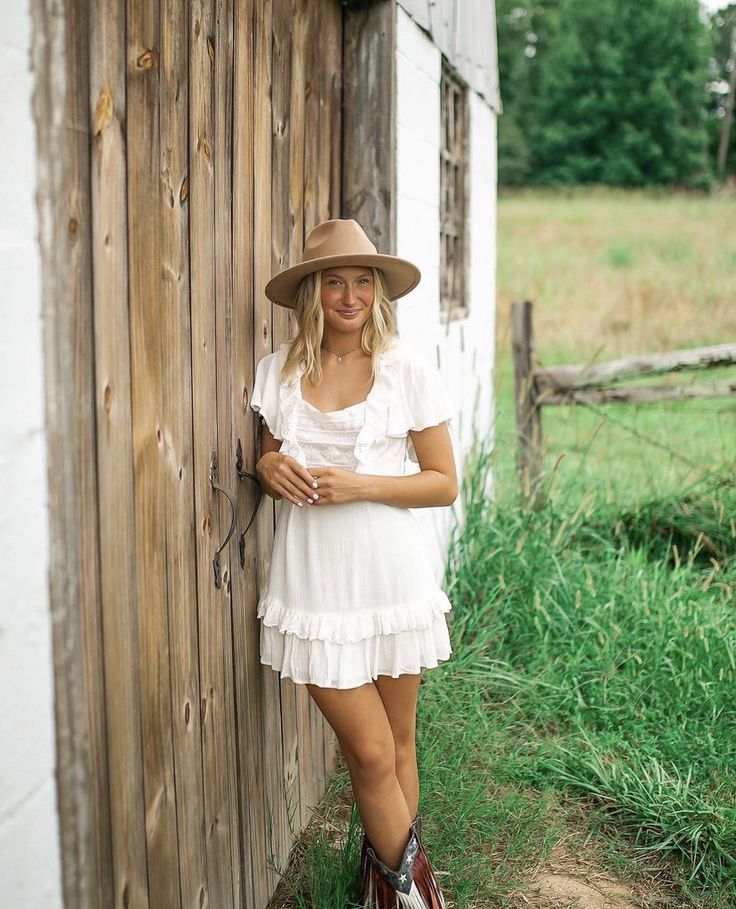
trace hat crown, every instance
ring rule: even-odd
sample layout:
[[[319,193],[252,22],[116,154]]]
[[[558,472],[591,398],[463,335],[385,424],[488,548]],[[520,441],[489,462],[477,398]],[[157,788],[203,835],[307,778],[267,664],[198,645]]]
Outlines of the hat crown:
[[[377,255],[377,249],[367,236],[360,225],[354,219],[330,219],[318,225],[308,234],[302,259],[303,262],[331,256],[368,255]]]

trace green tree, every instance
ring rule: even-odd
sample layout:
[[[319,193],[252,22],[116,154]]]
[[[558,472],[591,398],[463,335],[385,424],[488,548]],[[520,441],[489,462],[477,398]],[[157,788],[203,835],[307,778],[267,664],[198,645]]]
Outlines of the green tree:
[[[716,116],[708,88],[714,79],[714,29],[695,0],[540,0],[497,0],[500,84],[505,113],[499,118],[499,183],[529,183],[541,185],[595,183],[630,186],[661,185],[705,188],[712,183]]]
[[[711,159],[716,162],[720,142],[727,97],[727,87],[730,75],[729,66],[732,30],[736,25],[736,3],[731,3],[710,15],[710,22],[712,41],[712,54],[709,64],[709,140]],[[732,124],[726,166],[726,175],[736,175],[736,124]]]
[[[503,185],[515,185],[527,183],[532,172],[533,160],[530,145],[531,117],[533,113],[531,102],[535,95],[538,76],[538,63],[546,45],[545,13],[557,5],[558,0],[496,0],[499,78],[504,112],[498,123],[498,160],[499,182]]]
[[[708,186],[713,175],[708,154],[707,109],[707,70],[710,40],[696,0],[650,0],[645,4],[631,0],[563,0],[556,9],[548,11],[550,42],[539,62],[538,91],[531,120],[530,139],[534,154],[532,183],[543,184],[598,183],[629,186],[661,185]]]

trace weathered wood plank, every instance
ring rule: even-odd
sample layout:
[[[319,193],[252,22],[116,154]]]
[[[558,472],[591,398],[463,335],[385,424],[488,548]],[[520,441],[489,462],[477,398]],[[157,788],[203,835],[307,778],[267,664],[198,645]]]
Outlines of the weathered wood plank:
[[[342,183],[343,217],[357,219],[380,252],[396,254],[396,11],[392,0],[380,0],[365,6],[347,6],[344,11],[343,92],[343,154]]]
[[[140,698],[137,668],[138,639],[135,599],[120,593],[134,588],[132,546],[134,536],[128,298],[126,204],[125,119],[124,1],[92,9],[86,22],[86,4],[82,4],[70,26],[78,46],[69,55],[69,67],[85,69],[80,63],[89,58],[88,126],[92,142],[89,178],[93,275],[94,338],[97,477],[97,495],[100,503],[98,538],[85,546],[89,553],[99,553],[101,629],[93,612],[84,616],[90,648],[94,648],[93,636],[102,635],[104,665],[99,665],[99,679],[89,679],[89,694],[108,718],[90,744],[97,768],[91,786],[97,811],[91,826],[97,844],[98,862],[93,865],[99,885],[98,902],[101,907],[126,891],[122,877],[135,879],[135,891],[145,890],[145,834],[143,823],[128,820],[130,801],[142,805],[143,772],[140,757]],[[79,45],[79,37],[86,38],[88,28],[89,44]],[[126,863],[134,856],[135,871]],[[97,54],[89,55],[89,46],[97,48]]]
[[[226,587],[214,587],[212,556],[226,533],[219,518],[221,493],[215,492],[210,484],[209,467],[212,453],[218,451],[216,298],[215,249],[216,214],[215,161],[216,119],[215,102],[215,40],[216,28],[214,0],[192,0],[190,32],[190,131],[190,236],[192,332],[193,419],[195,447],[194,480],[197,538],[197,569],[200,651],[201,717],[205,806],[205,834],[209,906],[234,907],[232,876],[230,769],[227,724],[229,720],[224,701],[226,686],[224,675],[225,617],[230,610]]]
[[[208,52],[213,64],[214,160],[214,215],[216,352],[218,435],[218,482],[232,495],[239,484],[233,426],[232,328],[234,319],[233,307],[232,176],[233,132],[233,44],[234,0],[216,0],[214,30]],[[244,874],[244,861],[240,841],[240,825],[238,805],[238,761],[233,656],[233,609],[240,606],[233,603],[231,577],[237,569],[237,540],[231,537],[229,545],[222,553],[222,600],[218,630],[222,713],[218,725],[217,734],[222,736],[222,755],[224,762],[219,770],[225,777],[229,830],[228,835],[233,904],[238,907],[242,905],[242,881]],[[228,532],[233,518],[231,504],[221,493],[218,497],[219,513],[218,547]]]
[[[342,163],[342,142],[337,138],[342,135],[343,31],[342,23],[343,9],[339,3],[331,2],[322,9],[322,21],[323,25],[320,44],[325,49],[320,83],[320,101],[318,113],[319,154],[318,195],[315,217],[320,221],[330,218],[342,217],[341,205]],[[315,725],[320,731],[313,733],[315,740],[321,741],[325,786],[334,768],[338,741],[333,731],[313,701],[310,707]],[[305,219],[305,229],[313,226]]]
[[[231,444],[236,452],[242,452],[243,468],[252,472],[256,454],[249,396],[253,381],[254,314],[253,272],[255,254],[254,207],[254,152],[258,142],[254,130],[261,127],[265,107],[268,135],[270,131],[270,88],[262,88],[264,77],[270,79],[265,63],[270,59],[270,4],[248,1],[235,4],[233,83],[233,114],[236,127],[233,136],[233,260],[233,301],[231,383],[233,422]],[[238,522],[231,546],[234,668],[236,694],[238,747],[240,763],[239,785],[241,836],[244,858],[244,902],[246,906],[264,907],[270,897],[264,857],[265,830],[261,719],[259,715],[260,693],[259,629],[256,614],[256,525],[252,525],[246,536],[242,535],[255,503],[255,490],[252,483],[244,479],[238,482],[236,495]]]
[[[90,174],[93,210],[92,231],[94,276],[97,454],[99,474],[101,603],[103,614],[107,740],[99,745],[105,750],[109,768],[110,814],[106,821],[111,842],[114,878],[101,905],[105,904],[112,892],[116,904],[148,898],[144,819],[137,603],[136,592],[130,333],[128,302],[126,136],[125,2],[90,9],[90,44],[99,50],[90,56],[90,116],[94,154]]]
[[[281,337],[277,330],[275,308],[265,296],[263,289],[271,275],[288,263],[288,233],[281,228],[288,197],[288,115],[290,67],[290,3],[286,0],[273,0],[270,68],[271,78],[271,122],[267,126],[264,113],[256,132],[256,165],[258,176],[255,189],[255,231],[257,246],[254,279],[256,338],[253,362],[275,349]],[[263,729],[265,801],[267,839],[264,857],[272,857],[279,867],[285,867],[291,843],[284,794],[283,776],[284,758],[281,724],[280,678],[269,666],[261,666],[261,706]],[[265,587],[268,575],[275,523],[276,504],[267,496],[257,520],[258,558],[257,582],[259,591]],[[269,869],[269,886],[275,888],[278,877]]]
[[[301,258],[307,226],[314,227],[320,189],[318,182],[319,158],[318,122],[319,86],[322,72],[329,66],[316,21],[326,9],[328,3],[311,4],[304,0],[294,0],[291,45],[291,70],[289,116],[289,207],[287,224],[294,225],[289,233],[289,263],[295,263]],[[287,773],[295,766],[298,773],[298,786],[292,786],[289,793],[298,828],[303,828],[309,821],[311,807],[318,801],[318,776],[323,770],[323,747],[321,738],[315,742],[311,717],[312,699],[303,685],[295,685],[289,680],[282,683],[282,721]],[[292,508],[291,504],[280,502],[278,508]],[[297,327],[294,323],[289,336],[296,333]],[[287,758],[293,752],[294,763]],[[316,763],[319,750],[319,768]],[[291,781],[287,775],[287,788]]]
[[[542,435],[541,414],[537,402],[537,393],[534,381],[533,360],[532,305],[530,301],[516,302],[512,303],[512,347],[514,370],[515,401],[517,436],[517,468],[519,472],[522,494],[526,497],[535,494],[541,472],[541,439]]]
[[[618,386],[610,388],[595,389],[591,388],[562,390],[558,392],[541,392],[537,400],[539,406],[573,404],[591,405],[610,404],[644,404],[657,402],[703,398],[716,398],[736,395],[736,379],[707,382],[700,382],[645,386]]]
[[[344,66],[343,29],[344,7],[336,2],[332,2],[325,16],[326,31],[323,36],[332,66],[325,73],[326,85],[324,91],[324,103],[321,108],[320,146],[324,149],[329,148],[330,170],[329,203],[322,218],[343,218],[342,190],[343,120],[342,114],[343,98],[343,78]],[[327,157],[326,150],[321,157],[324,161]]]
[[[736,364],[736,343],[727,343],[719,345],[671,351],[663,353],[636,355],[597,364],[561,366],[538,369],[535,374],[540,391],[591,388],[626,379],[689,370]]]
[[[288,85],[288,171],[286,175],[288,200],[286,209],[275,210],[274,215],[281,214],[285,219],[279,226],[287,245],[288,265],[299,261],[303,250],[305,213],[316,190],[315,186],[306,187],[307,162],[314,149],[305,149],[307,108],[311,101],[307,96],[312,87],[307,75],[308,31],[308,0],[291,0],[291,14],[290,79]],[[313,748],[309,718],[309,696],[304,686],[297,686],[289,679],[281,681],[282,728],[284,753],[284,782],[288,816],[291,820],[290,838],[308,821],[307,803],[314,798],[314,776],[311,764]],[[276,306],[274,312],[274,330],[277,343],[294,336],[298,328],[291,310]],[[282,501],[277,504],[277,510],[295,507]],[[322,3],[312,5],[312,13],[321,11]],[[309,73],[314,79],[318,73]]]
[[[148,864],[148,899],[152,905],[180,906],[178,855],[169,674],[168,596],[166,587],[165,458],[162,378],[166,339],[162,335],[158,307],[150,304],[160,298],[162,287],[160,263],[161,251],[160,109],[159,104],[160,44],[159,3],[128,0],[126,11],[127,67],[126,139],[128,174],[128,238],[135,530],[135,593],[138,610],[146,836]]]
[[[304,220],[305,234],[319,222],[340,216],[341,155],[342,111],[341,93],[342,79],[342,11],[339,3],[329,0],[321,5],[321,10],[312,4],[309,24],[310,34],[307,43],[310,53],[307,71],[312,86],[307,95],[307,110],[305,140],[305,203]],[[309,704],[312,747],[312,765],[315,769],[316,785],[314,796],[318,801],[324,793],[326,782],[333,765],[336,740],[334,733],[313,700],[309,697]],[[308,195],[310,187],[316,188],[312,195]]]
[[[49,588],[54,669],[55,732],[58,759],[56,768],[64,905],[93,906],[108,898],[113,884],[105,741],[104,701],[96,695],[104,688],[100,600],[95,447],[94,327],[90,239],[89,134],[88,34],[83,4],[36,0],[32,4],[31,55],[34,85],[32,102],[36,133],[38,211],[45,388],[45,427],[49,456],[47,468],[49,523]],[[133,715],[138,708],[137,691],[133,690]]]
[[[200,700],[195,528],[193,502],[194,440],[192,434],[192,394],[190,285],[189,276],[189,149],[188,145],[189,65],[189,3],[182,4],[174,0],[161,0],[161,128],[163,199],[161,209],[161,261],[163,278],[159,314],[165,347],[162,392],[164,421],[163,434],[166,444],[165,477],[166,581],[169,596],[170,670],[173,709],[172,726],[176,773],[175,782],[181,900],[184,907],[200,905],[207,890],[202,740],[199,708]]]

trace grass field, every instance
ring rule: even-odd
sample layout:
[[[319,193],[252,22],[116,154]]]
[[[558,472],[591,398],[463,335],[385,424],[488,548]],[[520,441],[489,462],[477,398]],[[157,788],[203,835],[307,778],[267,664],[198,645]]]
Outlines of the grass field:
[[[546,466],[553,480],[541,511],[527,511],[517,502],[507,311],[512,298],[535,300],[538,359],[545,365],[736,340],[736,238],[732,202],[609,192],[560,195],[523,194],[499,200],[497,394],[497,435],[480,446],[462,487],[465,521],[453,540],[445,584],[454,606],[451,621],[454,659],[425,675],[420,696],[418,748],[426,842],[452,908],[518,907],[599,909],[636,907],[722,909],[736,905],[736,495],[733,466],[736,445],[736,409],[733,402],[695,402],[664,407],[545,411]],[[341,767],[297,852],[273,906],[343,909],[352,905],[360,832],[346,771]],[[484,495],[489,470],[494,476],[495,500]]]
[[[496,388],[497,400],[496,479],[505,492],[513,481],[515,451],[509,313],[513,299],[533,301],[536,360],[542,365],[598,362],[627,355],[736,341],[736,216],[733,199],[590,190],[560,194],[521,193],[499,198],[498,217]],[[736,448],[736,403],[732,400],[705,399],[632,408],[619,405],[587,409],[547,408],[542,411],[547,471],[562,457],[556,472],[582,487],[593,484],[619,502],[677,491],[704,475],[712,464],[734,459]],[[712,370],[674,378],[680,382],[734,376],[734,371]]]

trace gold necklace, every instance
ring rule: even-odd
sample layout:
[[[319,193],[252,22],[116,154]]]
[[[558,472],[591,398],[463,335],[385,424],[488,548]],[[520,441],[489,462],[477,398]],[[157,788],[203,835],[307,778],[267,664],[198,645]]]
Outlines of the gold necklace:
[[[342,354],[338,354],[324,347],[322,349],[326,350],[327,352],[332,353],[336,356],[338,363],[342,363],[345,356],[351,352],[355,350],[359,349],[360,345]]]

